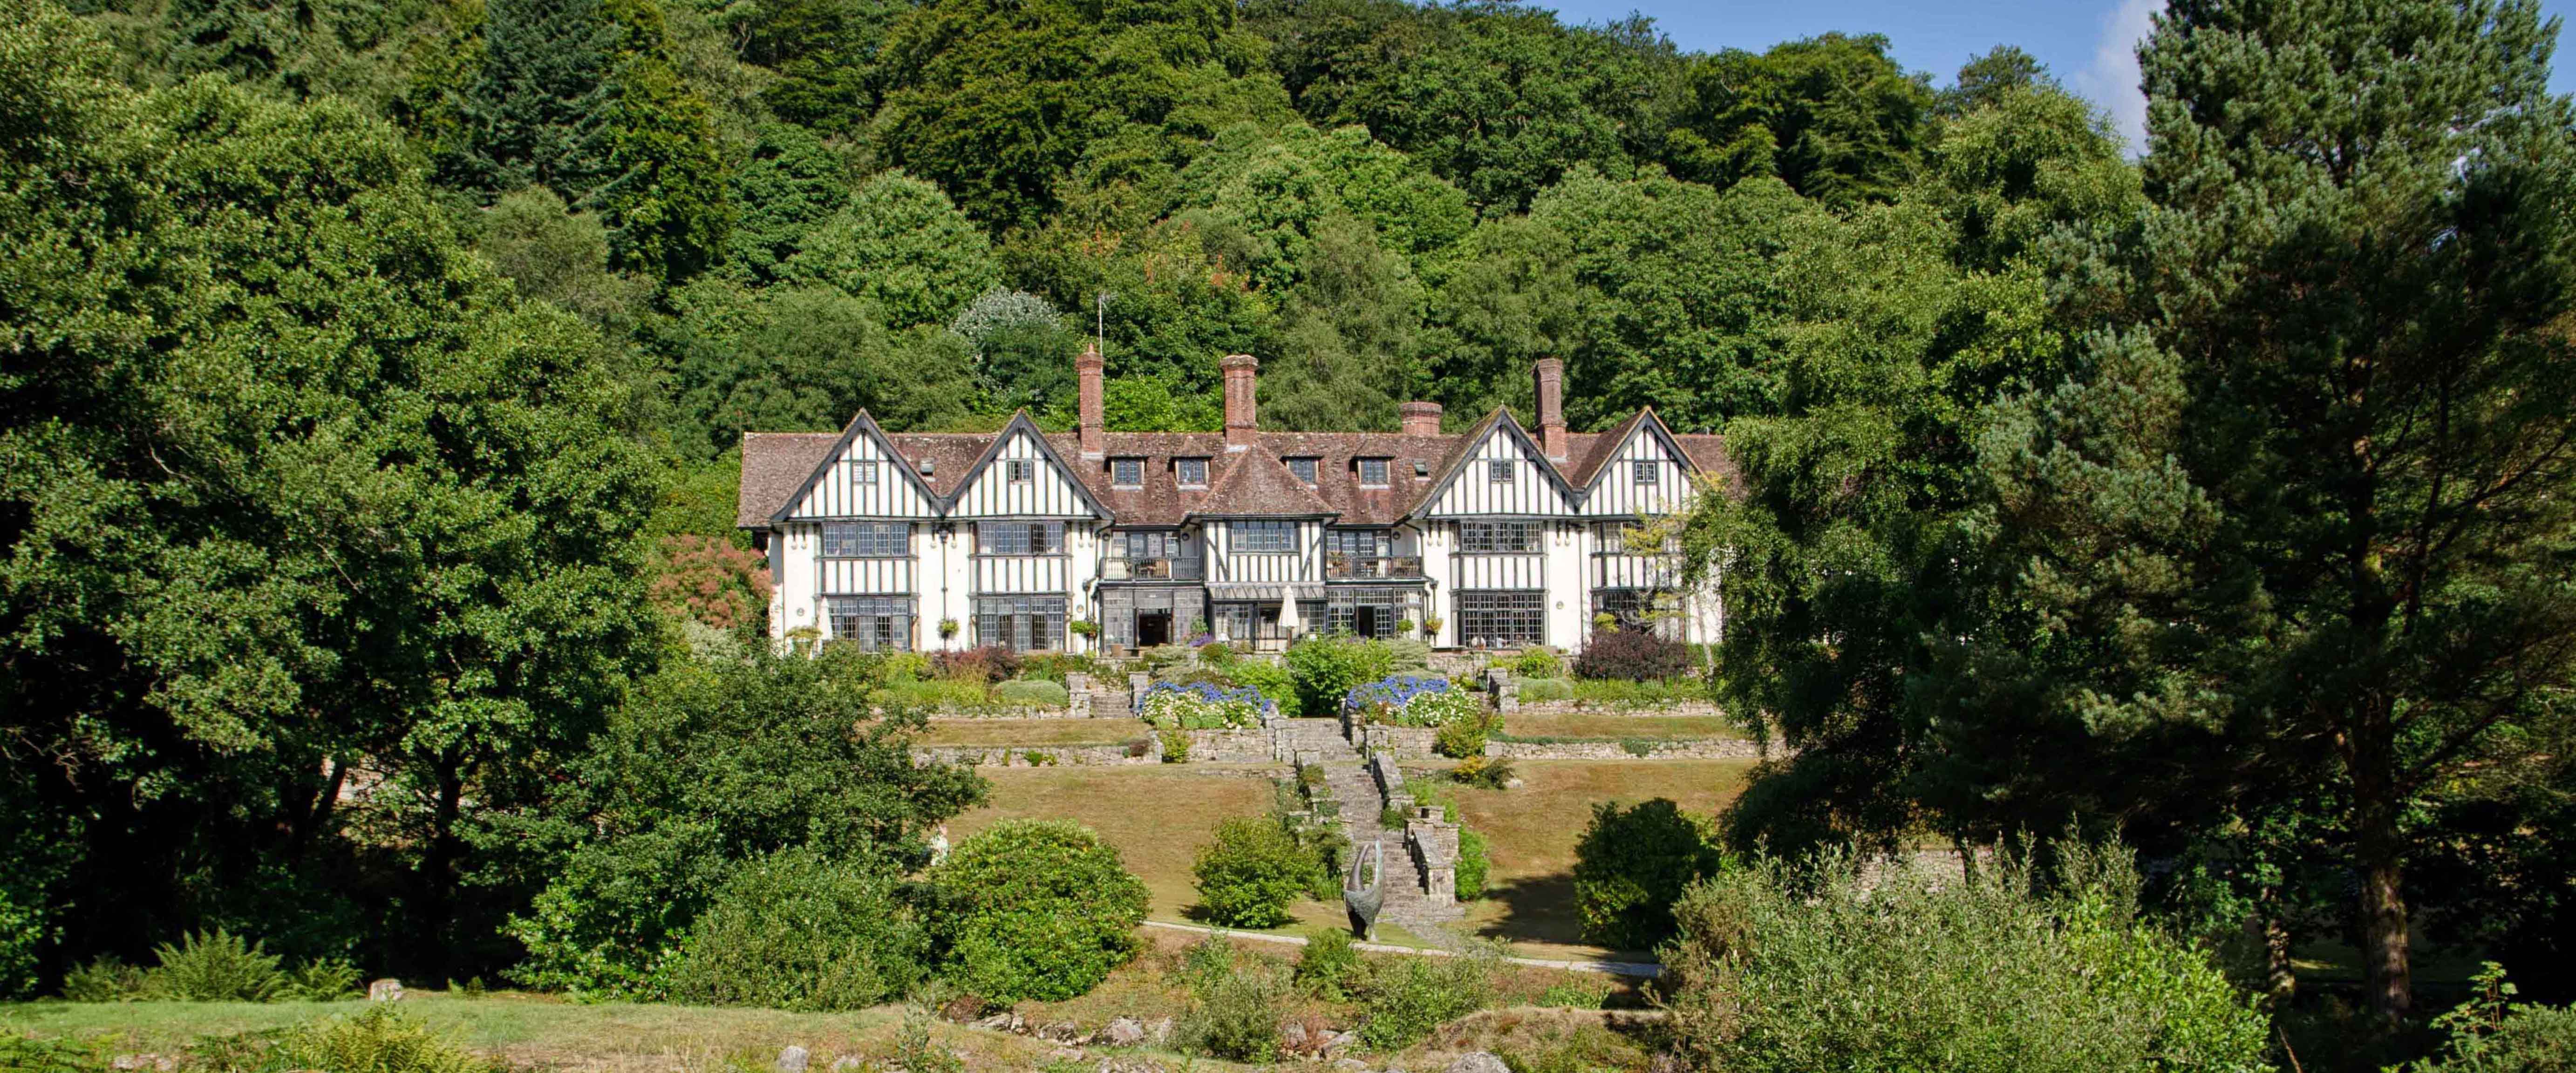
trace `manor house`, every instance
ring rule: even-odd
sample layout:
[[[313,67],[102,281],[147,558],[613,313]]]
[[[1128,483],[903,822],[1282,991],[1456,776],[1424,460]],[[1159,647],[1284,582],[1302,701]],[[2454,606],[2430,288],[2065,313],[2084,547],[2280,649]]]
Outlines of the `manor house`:
[[[1721,614],[1712,589],[1682,590],[1678,545],[1639,539],[1639,524],[1674,513],[1727,469],[1718,436],[1675,434],[1647,409],[1602,433],[1570,433],[1562,417],[1562,362],[1536,362],[1536,429],[1499,408],[1461,434],[1443,434],[1438,403],[1404,402],[1397,433],[1270,432],[1256,427],[1256,359],[1224,357],[1222,433],[1112,433],[1103,426],[1103,361],[1092,351],[1079,356],[1079,429],[1046,434],[1021,412],[996,434],[888,433],[861,411],[841,433],[746,433],[738,517],[768,558],[772,636],[817,636],[882,651],[1002,645],[1021,650],[1124,651],[1189,639],[1196,630],[1260,648],[1278,648],[1302,633],[1344,631],[1363,636],[1421,635],[1440,648],[1581,647],[1600,615],[1693,642],[1714,642]]]

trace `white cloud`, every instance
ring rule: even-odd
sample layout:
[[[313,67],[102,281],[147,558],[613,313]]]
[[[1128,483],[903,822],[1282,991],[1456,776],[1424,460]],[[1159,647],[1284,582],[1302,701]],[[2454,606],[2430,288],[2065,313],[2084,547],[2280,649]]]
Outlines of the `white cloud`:
[[[2152,18],[2166,6],[2164,0],[2119,0],[2118,6],[2105,17],[2092,62],[2074,78],[2076,89],[2109,111],[2116,129],[2127,139],[2132,153],[2143,153],[2145,146],[2146,99],[2140,85],[2142,76],[2135,49],[2152,30]]]

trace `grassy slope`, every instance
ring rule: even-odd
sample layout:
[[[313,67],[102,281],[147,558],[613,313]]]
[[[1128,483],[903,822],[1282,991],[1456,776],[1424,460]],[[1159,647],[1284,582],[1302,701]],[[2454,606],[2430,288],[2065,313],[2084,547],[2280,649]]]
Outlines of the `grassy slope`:
[[[1601,712],[1537,713],[1521,711],[1505,717],[1505,733],[1514,738],[1643,739],[1657,740],[1743,737],[1742,731],[1729,719],[1718,716],[1671,716]]]
[[[1463,822],[1487,836],[1493,860],[1486,896],[1471,906],[1466,923],[1482,934],[1511,941],[1523,954],[1546,957],[1596,957],[1612,952],[1583,943],[1572,900],[1574,849],[1597,801],[1633,802],[1667,796],[1691,811],[1707,815],[1722,807],[1740,791],[1750,761],[1529,761],[1514,765],[1525,786],[1514,790],[1457,789]]]

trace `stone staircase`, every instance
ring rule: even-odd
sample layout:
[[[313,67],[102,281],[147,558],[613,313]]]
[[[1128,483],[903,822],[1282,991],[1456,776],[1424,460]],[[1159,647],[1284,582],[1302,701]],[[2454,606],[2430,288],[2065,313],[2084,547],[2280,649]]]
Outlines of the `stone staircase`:
[[[1440,925],[1459,919],[1465,911],[1453,902],[1439,905],[1428,899],[1416,861],[1407,847],[1403,827],[1386,828],[1379,823],[1387,799],[1365,765],[1357,762],[1355,751],[1352,760],[1324,764],[1328,783],[1343,806],[1344,826],[1354,848],[1376,840],[1382,845],[1386,896],[1378,919],[1381,924],[1394,923],[1425,940],[1449,946],[1455,938]]]
[[[1359,753],[1344,736],[1338,719],[1282,719],[1272,724],[1274,755],[1282,761],[1303,760],[1326,765],[1357,764],[1361,759]],[[1377,800],[1373,794],[1364,798],[1340,798],[1347,803]]]

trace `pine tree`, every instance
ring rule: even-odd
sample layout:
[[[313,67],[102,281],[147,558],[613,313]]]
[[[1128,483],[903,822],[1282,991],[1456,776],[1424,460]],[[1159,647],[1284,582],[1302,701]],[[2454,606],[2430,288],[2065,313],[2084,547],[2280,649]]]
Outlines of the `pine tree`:
[[[2541,731],[2566,721],[2576,664],[2576,348],[2566,331],[2576,277],[2576,110],[2544,89],[2556,30],[2528,0],[2175,0],[2142,54],[2151,101],[2147,193],[2158,208],[2083,261],[2075,311],[2101,315],[2081,380],[2026,400],[1984,445],[1999,504],[1993,530],[2014,567],[2008,598],[2034,610],[2029,702],[2079,722],[2145,779],[2174,757],[2153,747],[2180,727],[2223,736],[2238,787],[2314,788],[2335,810],[2323,823],[2359,884],[2354,914],[2370,1005],[2393,1027],[2410,1009],[2407,866],[2417,852],[2411,815],[2464,770],[2527,764]]]

